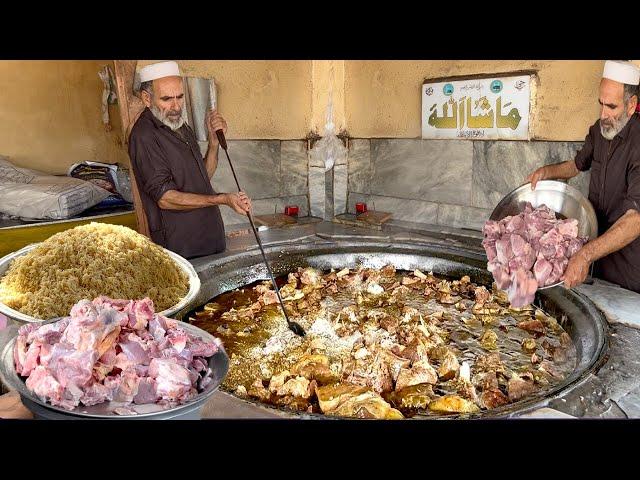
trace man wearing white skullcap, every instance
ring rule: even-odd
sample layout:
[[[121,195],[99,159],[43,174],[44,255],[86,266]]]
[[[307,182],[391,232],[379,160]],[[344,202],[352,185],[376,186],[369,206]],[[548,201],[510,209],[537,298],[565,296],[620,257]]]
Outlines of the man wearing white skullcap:
[[[565,286],[570,288],[585,281],[590,265],[594,262],[594,276],[618,284],[623,287],[640,293],[640,119],[636,110],[638,103],[640,67],[626,61],[605,61],[599,92],[600,118],[590,128],[582,148],[573,160],[539,168],[527,178],[533,189],[538,181],[546,179],[569,179],[584,171],[591,170],[589,198],[597,214],[599,236],[585,244],[569,261],[563,277]]]
[[[205,121],[209,136],[208,151],[203,159],[194,131],[185,121],[183,83],[178,64],[172,61],[149,64],[139,70],[141,99],[146,107],[133,126],[129,140],[129,153],[143,207],[148,221],[151,238],[156,243],[187,258],[197,257],[222,252],[226,247],[225,234],[219,205],[227,205],[236,212],[244,215],[251,210],[251,201],[244,192],[234,193],[217,193],[212,189],[211,178],[217,169],[219,141],[215,132],[221,130],[226,133],[227,123],[217,111],[208,112]]]

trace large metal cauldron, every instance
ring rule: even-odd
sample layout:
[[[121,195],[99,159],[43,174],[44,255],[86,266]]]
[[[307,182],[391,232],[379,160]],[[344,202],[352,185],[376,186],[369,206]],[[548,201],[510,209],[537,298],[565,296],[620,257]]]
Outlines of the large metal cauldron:
[[[359,241],[354,237],[345,241],[305,243],[267,248],[267,254],[275,274],[280,275],[293,271],[300,267],[311,266],[322,270],[352,268],[359,266],[378,268],[390,263],[400,270],[413,270],[432,271],[436,274],[457,278],[467,274],[475,283],[491,286],[492,276],[486,269],[486,256],[477,250],[426,244],[421,245],[368,240]],[[560,287],[537,292],[535,304],[557,319],[573,340],[577,351],[577,365],[573,373],[546,393],[546,397],[533,397],[475,416],[490,417],[510,416],[542,406],[577,386],[602,365],[607,347],[607,326],[605,318],[587,298],[576,292]],[[193,262],[202,282],[201,290],[194,301],[195,305],[202,305],[217,295],[268,277],[267,272],[257,249],[212,259],[200,259]],[[321,415],[292,413],[281,413],[296,418],[328,418]],[[265,404],[251,402],[259,409],[276,409]],[[243,399],[232,397],[239,402],[248,402]],[[450,414],[447,418],[456,418]]]

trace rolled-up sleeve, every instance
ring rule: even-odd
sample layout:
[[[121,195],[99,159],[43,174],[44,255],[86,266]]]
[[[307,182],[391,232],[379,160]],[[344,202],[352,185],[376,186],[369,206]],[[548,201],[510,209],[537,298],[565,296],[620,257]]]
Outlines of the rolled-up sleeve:
[[[595,126],[589,129],[589,131],[585,139],[584,145],[577,153],[574,161],[575,161],[576,168],[580,171],[586,171],[590,169],[592,163],[594,150],[593,143],[593,134],[592,130],[597,127]]]
[[[167,159],[154,137],[138,137],[136,138],[131,138],[129,151],[132,165],[139,188],[147,194],[154,202],[158,202],[167,190],[178,190]]]

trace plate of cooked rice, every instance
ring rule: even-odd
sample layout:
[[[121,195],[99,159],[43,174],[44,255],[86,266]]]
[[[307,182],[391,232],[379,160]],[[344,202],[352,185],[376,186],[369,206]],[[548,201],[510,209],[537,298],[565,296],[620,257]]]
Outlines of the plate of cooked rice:
[[[147,297],[152,300],[156,311],[166,316],[172,316],[189,306],[200,290],[200,281],[193,267],[185,258],[154,243],[144,235],[124,226],[93,222],[54,234],[43,242],[27,246],[0,259],[0,312],[16,320],[26,322],[38,322],[66,315],[71,307],[81,299],[91,300],[102,295],[112,298],[142,299]]]

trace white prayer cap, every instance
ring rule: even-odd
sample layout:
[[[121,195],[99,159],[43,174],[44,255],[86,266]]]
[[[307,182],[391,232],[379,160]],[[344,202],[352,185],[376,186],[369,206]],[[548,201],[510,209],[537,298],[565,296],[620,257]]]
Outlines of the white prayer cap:
[[[141,68],[139,72],[140,82],[145,82],[169,76],[180,76],[180,71],[177,63],[173,61],[166,61],[163,62],[151,64]]]
[[[610,79],[620,83],[632,85],[638,85],[640,82],[640,68],[634,64],[627,61],[612,61],[610,60],[605,62],[603,74],[603,78]]]

